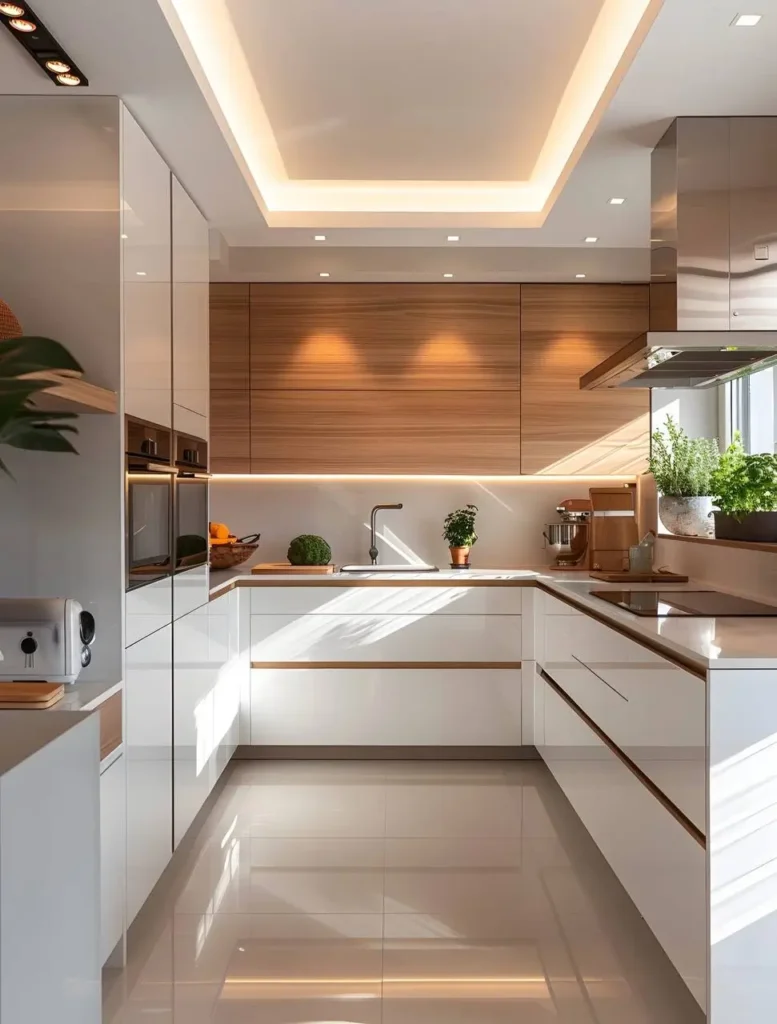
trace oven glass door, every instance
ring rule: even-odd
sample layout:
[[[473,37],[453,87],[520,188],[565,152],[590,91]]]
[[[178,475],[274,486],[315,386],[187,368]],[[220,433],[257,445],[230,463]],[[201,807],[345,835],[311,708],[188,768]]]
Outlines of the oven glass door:
[[[206,564],[208,556],[209,511],[208,500],[208,477],[189,475],[178,476],[176,487],[176,511],[175,566],[177,572]]]
[[[171,570],[172,482],[170,474],[130,470],[127,474],[127,552],[128,590],[170,575]]]

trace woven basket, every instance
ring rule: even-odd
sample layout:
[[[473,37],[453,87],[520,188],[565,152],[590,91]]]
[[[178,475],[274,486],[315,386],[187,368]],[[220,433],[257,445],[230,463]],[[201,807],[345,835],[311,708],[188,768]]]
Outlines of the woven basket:
[[[20,323],[8,305],[0,298],[0,340],[21,337],[23,333]]]
[[[220,570],[231,569],[245,562],[259,548],[259,533],[238,540],[230,544],[211,545],[209,552],[209,563],[211,569]]]

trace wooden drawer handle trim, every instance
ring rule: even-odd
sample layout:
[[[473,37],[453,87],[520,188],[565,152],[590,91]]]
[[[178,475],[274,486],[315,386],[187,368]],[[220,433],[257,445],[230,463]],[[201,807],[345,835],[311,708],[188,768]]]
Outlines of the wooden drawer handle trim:
[[[121,744],[123,739],[122,692],[119,691],[99,705],[97,709],[100,719],[100,759],[103,760]]]
[[[560,697],[650,792],[702,848],[706,850],[706,838],[704,834],[653,782],[609,737],[565,691],[550,677],[544,669],[540,668],[539,673],[548,686]]]
[[[408,662],[394,661],[328,661],[306,662],[295,661],[277,662],[252,661],[251,665],[252,669],[282,669],[286,670],[303,669],[483,669],[521,669],[522,661],[496,662],[412,661]]]

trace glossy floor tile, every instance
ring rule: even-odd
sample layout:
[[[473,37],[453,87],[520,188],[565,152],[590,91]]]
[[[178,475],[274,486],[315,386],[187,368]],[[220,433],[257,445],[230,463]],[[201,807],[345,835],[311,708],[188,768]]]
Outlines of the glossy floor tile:
[[[240,763],[235,766],[203,826],[175,859],[172,872],[154,893],[130,934],[128,964],[123,972],[106,972],[103,1024],[418,1024],[701,1024],[703,1016],[541,763]]]

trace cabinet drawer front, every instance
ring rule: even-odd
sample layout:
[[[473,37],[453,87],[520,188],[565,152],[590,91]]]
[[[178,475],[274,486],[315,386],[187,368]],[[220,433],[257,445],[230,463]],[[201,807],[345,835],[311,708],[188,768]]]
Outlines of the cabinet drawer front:
[[[413,586],[357,587],[327,585],[308,587],[255,587],[250,590],[252,614],[403,614],[436,615],[490,614],[520,615],[522,611],[522,589],[517,587]]]
[[[619,633],[584,615],[547,617],[545,621],[543,666],[551,677],[699,829],[706,833],[706,701],[705,682]]]
[[[702,1008],[706,1000],[706,882],[705,851],[698,843],[551,687],[540,682],[544,733],[538,748],[560,787]]]
[[[356,614],[295,616],[287,615],[253,615],[251,619],[251,659],[255,662],[426,662],[515,662],[521,658],[521,616],[464,615],[455,617],[419,614],[400,615]]]
[[[125,760],[120,756],[100,777],[100,833],[101,929],[100,938],[101,964],[105,963],[122,936],[124,924],[124,897],[126,866],[125,847],[126,804],[125,795]]]
[[[353,669],[265,669],[252,671],[251,694],[251,743],[258,746],[275,745],[332,746],[364,745],[415,746],[518,746],[521,742],[521,678],[519,670]]]

